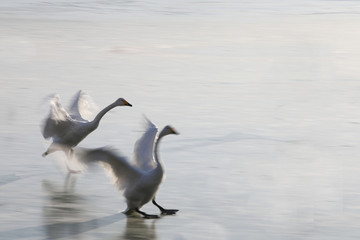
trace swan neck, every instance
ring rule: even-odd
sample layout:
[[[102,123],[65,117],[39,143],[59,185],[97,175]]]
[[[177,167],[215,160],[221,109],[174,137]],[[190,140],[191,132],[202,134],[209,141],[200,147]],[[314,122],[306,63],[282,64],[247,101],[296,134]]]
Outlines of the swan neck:
[[[155,148],[154,153],[155,160],[158,165],[159,168],[159,166],[162,167],[162,165],[163,165],[159,155],[159,148],[160,142],[163,136],[161,134],[161,132],[155,144]]]
[[[106,107],[98,113],[92,122],[95,126],[96,127],[98,126],[100,121],[105,114],[113,108],[119,105],[116,105],[118,104],[113,103],[111,104],[110,105]]]

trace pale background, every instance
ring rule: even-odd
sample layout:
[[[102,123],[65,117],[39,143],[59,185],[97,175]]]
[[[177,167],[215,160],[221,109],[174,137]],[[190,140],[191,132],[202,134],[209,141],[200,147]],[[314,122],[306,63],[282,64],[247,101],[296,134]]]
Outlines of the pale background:
[[[61,0],[51,1],[29,0],[15,1],[3,0],[0,7],[0,239],[263,239],[359,239],[360,235],[360,110],[360,3],[353,1],[328,0],[298,1],[267,0],[247,1],[228,0],[222,1],[141,1]],[[165,138],[159,150],[166,165],[167,177],[160,189],[157,200],[164,207],[181,209],[176,216],[166,216],[158,220],[128,219],[121,213],[127,206],[101,168],[90,170],[81,175],[68,177],[60,164],[61,152],[41,158],[49,143],[42,138],[40,131],[41,123],[48,113],[48,101],[50,94],[59,93],[65,106],[79,88],[89,93],[101,109],[121,96],[133,104],[133,108],[115,108],[103,118],[99,128],[79,145],[83,147],[113,146],[131,159],[134,141],[141,135],[143,113],[160,127],[171,123],[182,135]],[[158,209],[150,203],[143,208],[146,212],[157,213]]]

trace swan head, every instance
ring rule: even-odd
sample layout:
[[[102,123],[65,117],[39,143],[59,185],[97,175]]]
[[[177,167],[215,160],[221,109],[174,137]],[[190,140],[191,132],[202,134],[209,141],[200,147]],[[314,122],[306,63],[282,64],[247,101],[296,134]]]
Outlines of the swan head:
[[[174,128],[169,125],[167,125],[167,127],[166,125],[162,131],[161,131],[160,135],[164,136],[167,135],[173,134],[177,135],[179,134]]]
[[[121,106],[128,106],[132,107],[132,104],[131,104],[123,98],[120,98],[116,100],[115,103],[116,105]]]

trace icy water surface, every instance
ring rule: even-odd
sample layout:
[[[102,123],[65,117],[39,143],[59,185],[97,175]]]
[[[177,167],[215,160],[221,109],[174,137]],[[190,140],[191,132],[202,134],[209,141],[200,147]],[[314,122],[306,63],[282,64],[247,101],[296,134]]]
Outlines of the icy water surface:
[[[279,239],[358,239],[360,235],[360,177],[359,173],[360,89],[359,4],[355,1],[248,1],[202,2],[186,1],[170,4],[166,1],[50,1],[23,0],[19,1],[2,1],[0,5],[0,144],[0,239]],[[163,207],[181,209],[176,215],[153,220],[126,217],[121,213],[126,207],[124,199],[116,190],[101,168],[90,169],[81,175],[67,175],[61,163],[62,153],[41,157],[49,144],[42,137],[40,131],[41,121],[47,116],[49,95],[59,93],[65,106],[79,88],[90,94],[100,109],[122,96],[133,104],[133,108],[117,107],[103,118],[99,128],[79,144],[83,147],[113,146],[131,159],[134,142],[141,134],[143,113],[161,128],[167,124],[172,125],[182,134],[165,138],[160,148],[161,156],[166,165],[167,177],[156,198]],[[150,203],[142,209],[149,213],[158,213],[158,209]]]

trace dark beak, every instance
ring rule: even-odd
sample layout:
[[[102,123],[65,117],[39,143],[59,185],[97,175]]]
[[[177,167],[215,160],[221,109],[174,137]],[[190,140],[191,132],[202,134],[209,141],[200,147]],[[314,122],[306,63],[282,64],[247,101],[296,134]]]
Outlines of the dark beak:
[[[132,104],[128,103],[130,102],[125,101],[125,104],[128,106],[132,107]]]

